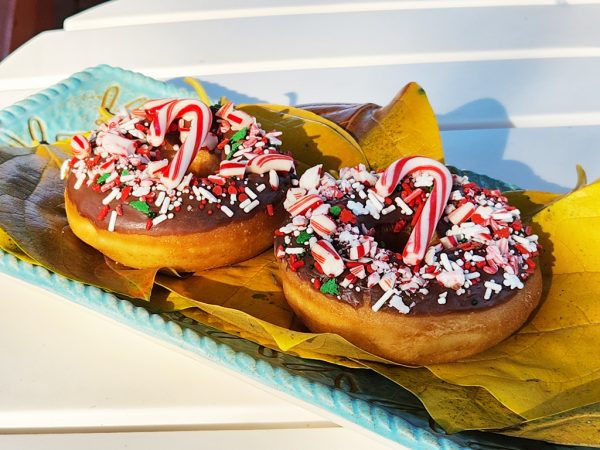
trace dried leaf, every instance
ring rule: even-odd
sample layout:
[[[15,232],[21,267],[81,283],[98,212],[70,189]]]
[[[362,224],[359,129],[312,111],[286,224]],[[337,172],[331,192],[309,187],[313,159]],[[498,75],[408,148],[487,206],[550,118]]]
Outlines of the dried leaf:
[[[70,156],[58,147],[40,146],[36,148],[0,148],[0,226],[25,254],[44,267],[71,279],[96,286],[131,297],[148,298],[152,289],[155,271],[151,270],[136,270],[117,265],[106,263],[104,256],[75,237],[68,226],[65,215],[63,195],[64,185],[59,178],[59,165]],[[3,249],[9,251],[14,250],[9,241],[2,240]]]
[[[450,383],[468,386],[483,386],[506,406],[516,413],[530,420],[552,415],[600,401],[600,359],[597,355],[597,344],[600,340],[600,257],[600,240],[597,235],[600,228],[600,181],[580,189],[554,202],[533,217],[533,224],[544,250],[541,256],[542,269],[545,275],[543,303],[531,321],[516,334],[499,345],[479,355],[457,363],[436,365],[429,367],[435,375]]]
[[[279,130],[283,132],[282,140],[284,149],[291,152],[294,158],[301,163],[297,167],[300,173],[307,168],[319,164],[323,164],[325,170],[337,171],[341,167],[358,165],[359,163],[368,164],[367,159],[360,147],[349,133],[334,123],[315,114],[295,107],[267,104],[259,104],[255,105],[240,105],[236,107],[254,116],[265,130]]]
[[[413,82],[406,85],[386,107],[380,107],[371,103],[361,105],[353,104],[322,104],[300,105],[301,108],[311,111],[337,123],[354,136],[358,141],[371,166],[377,169],[386,167],[392,162],[404,156],[417,155],[426,156],[443,162],[443,153],[441,139],[436,119],[425,92],[418,84]]]
[[[577,445],[598,446],[598,435],[600,431],[600,403],[594,404],[578,408],[555,415],[523,423],[500,432],[507,435],[531,439],[535,439],[567,445]]]

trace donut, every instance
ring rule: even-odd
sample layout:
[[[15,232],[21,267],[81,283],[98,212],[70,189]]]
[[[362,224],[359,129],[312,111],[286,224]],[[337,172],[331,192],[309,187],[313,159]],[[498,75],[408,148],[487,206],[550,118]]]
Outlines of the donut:
[[[432,159],[417,156],[400,159],[378,174],[362,166],[341,169],[338,180],[317,166],[306,171],[288,191],[284,204],[289,218],[275,233],[275,247],[285,296],[292,309],[312,332],[338,334],[351,343],[372,354],[400,364],[419,365],[448,362],[476,354],[500,342],[521,327],[538,304],[541,296],[541,275],[536,263],[539,252],[538,237],[522,222],[519,210],[511,205],[499,190],[481,188],[464,176],[452,175],[444,165]]]
[[[295,175],[294,159],[281,151],[280,131],[264,131],[254,118],[229,103],[208,106],[197,100],[160,99],[148,101],[139,108],[121,111],[88,136],[77,135],[71,139],[73,158],[64,162],[61,168],[61,178],[66,179],[65,206],[69,226],[75,235],[116,262],[132,268],[169,268],[183,272],[191,272],[228,265],[251,258],[273,246],[273,231],[283,222],[285,193]]]

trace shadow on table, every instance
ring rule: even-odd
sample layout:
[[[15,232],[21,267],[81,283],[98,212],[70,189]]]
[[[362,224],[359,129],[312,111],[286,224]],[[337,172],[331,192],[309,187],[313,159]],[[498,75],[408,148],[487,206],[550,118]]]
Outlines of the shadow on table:
[[[491,98],[483,98],[468,103],[446,114],[437,116],[441,124],[465,123],[465,118],[473,118],[474,126],[480,126],[482,130],[472,130],[467,133],[458,129],[447,129],[441,134],[448,164],[462,169],[466,169],[533,190],[556,192],[567,192],[570,188],[544,180],[528,165],[523,162],[504,158],[510,130],[512,126],[505,108],[498,100]],[[235,103],[268,103],[268,100],[262,99],[245,94],[214,82],[202,81],[202,85],[211,99],[217,99],[224,96]],[[288,104],[292,106],[298,104],[298,93],[291,91],[284,94],[289,100]],[[182,88],[191,88],[180,77],[168,81]]]
[[[491,98],[483,98],[466,104],[449,113],[437,116],[439,121],[447,124],[464,123],[464,118],[476,118],[480,123],[488,118],[498,127],[490,129],[491,125],[481,125],[487,129],[471,131],[467,133],[458,129],[444,131],[442,135],[443,143],[448,163],[463,169],[467,169],[499,179],[510,182],[528,189],[555,192],[565,192],[569,190],[567,187],[547,181],[534,172],[530,166],[520,161],[506,159],[504,156],[512,124],[509,119],[505,107],[498,101]]]

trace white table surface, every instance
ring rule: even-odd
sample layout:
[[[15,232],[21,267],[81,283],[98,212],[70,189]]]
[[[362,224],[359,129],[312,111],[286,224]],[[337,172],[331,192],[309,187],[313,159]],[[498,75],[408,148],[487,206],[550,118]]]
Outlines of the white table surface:
[[[448,162],[533,189],[565,191],[575,183],[575,163],[583,163],[591,180],[600,175],[600,1],[508,0],[388,0],[373,2],[354,0],[301,1],[281,0],[181,0],[175,4],[158,0],[113,0],[66,20],[64,29],[41,33],[0,63],[0,108],[10,104],[83,68],[103,63],[121,66],[163,79],[193,75],[204,81],[209,95],[225,94],[235,102],[258,101],[295,104],[323,101],[385,103],[408,81],[416,80],[424,86],[440,122]],[[159,448],[192,445],[214,448],[329,448],[334,445],[350,449],[383,448],[392,445],[307,405],[252,384],[208,362],[189,357],[59,297],[0,274],[0,343],[0,448],[106,448]],[[196,388],[183,387],[192,380]]]

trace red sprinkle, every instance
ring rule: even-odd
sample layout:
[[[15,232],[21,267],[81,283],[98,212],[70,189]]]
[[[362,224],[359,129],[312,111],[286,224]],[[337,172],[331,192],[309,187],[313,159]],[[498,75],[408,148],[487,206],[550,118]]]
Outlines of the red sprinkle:
[[[148,219],[146,223],[146,230],[150,230],[151,229],[153,224],[152,219]]]
[[[267,213],[269,216],[273,216],[274,215],[274,211],[273,206],[272,204],[267,204],[266,207]]]
[[[125,202],[129,196],[132,190],[132,188],[131,186],[127,186],[122,190],[120,200],[121,202]]]
[[[223,192],[223,190],[221,186],[217,185],[213,187],[212,192],[215,196],[220,196]]]
[[[321,283],[319,279],[317,278],[315,278],[313,282],[313,287],[317,290],[319,290],[321,286]]]
[[[104,220],[108,213],[110,208],[109,207],[108,205],[104,205],[100,211],[97,217],[97,220],[100,221]]]
[[[122,216],[123,214],[123,212],[122,205],[118,204],[116,208],[116,212],[118,216]]]

